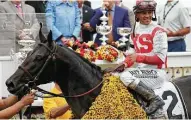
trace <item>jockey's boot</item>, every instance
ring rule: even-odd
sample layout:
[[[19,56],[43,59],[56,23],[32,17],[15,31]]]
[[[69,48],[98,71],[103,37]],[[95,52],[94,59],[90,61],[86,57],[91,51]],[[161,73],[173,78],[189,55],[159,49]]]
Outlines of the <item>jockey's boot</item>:
[[[157,95],[155,95],[154,91],[148,87],[142,82],[140,81],[138,85],[134,88],[134,91],[138,93],[139,94],[148,101],[149,101],[149,105],[145,110],[148,116],[149,115],[150,115],[154,113],[154,112],[165,104],[163,100]]]

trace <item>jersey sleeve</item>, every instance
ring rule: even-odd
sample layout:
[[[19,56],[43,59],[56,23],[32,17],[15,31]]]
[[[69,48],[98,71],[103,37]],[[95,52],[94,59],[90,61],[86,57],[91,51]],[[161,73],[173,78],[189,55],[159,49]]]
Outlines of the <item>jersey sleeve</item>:
[[[155,55],[156,55],[164,62],[166,61],[167,53],[168,44],[167,41],[167,35],[165,31],[166,30],[161,29],[163,28],[158,27],[156,28],[155,28],[152,34],[154,36],[153,39],[153,51]]]

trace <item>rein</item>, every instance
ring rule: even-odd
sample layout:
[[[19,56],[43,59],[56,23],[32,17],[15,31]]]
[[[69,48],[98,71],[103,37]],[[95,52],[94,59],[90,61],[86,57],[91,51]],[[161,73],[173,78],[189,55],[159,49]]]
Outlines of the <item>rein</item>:
[[[103,82],[102,80],[99,84],[90,90],[84,93],[76,95],[70,96],[65,96],[62,94],[55,94],[44,90],[38,87],[35,87],[35,89],[45,94],[48,94],[52,96],[44,96],[36,95],[37,97],[44,98],[60,97],[69,98],[75,98],[82,97],[92,92],[100,86]]]
[[[25,86],[29,87],[29,89],[33,89],[37,90],[42,93],[44,94],[48,94],[51,96],[46,96],[35,94],[35,96],[42,98],[47,98],[58,97],[71,98],[75,98],[82,97],[92,92],[100,86],[103,82],[103,80],[97,85],[93,88],[86,92],[76,95],[70,96],[66,96],[62,94],[55,94],[48,91],[42,89],[38,87],[37,87],[35,82],[39,79],[39,77],[44,70],[47,65],[52,58],[54,62],[57,58],[56,56],[59,56],[56,54],[57,50],[57,46],[55,42],[52,43],[54,43],[54,46],[53,50],[49,49],[49,47],[48,48],[45,44],[41,43],[38,44],[43,46],[48,50],[49,50],[50,54],[47,59],[45,63],[36,76],[34,78],[29,72],[29,71],[22,66],[19,66],[19,69],[23,70],[27,75],[30,79],[28,83]],[[54,73],[56,70],[56,64],[55,62],[55,66],[54,69],[55,67]]]

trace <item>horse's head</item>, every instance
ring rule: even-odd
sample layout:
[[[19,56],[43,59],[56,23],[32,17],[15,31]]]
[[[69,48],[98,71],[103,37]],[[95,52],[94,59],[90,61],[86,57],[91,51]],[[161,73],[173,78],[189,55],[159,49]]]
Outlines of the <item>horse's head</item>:
[[[53,62],[49,62],[52,61],[54,58],[54,54],[57,48],[54,42],[52,42],[52,32],[50,32],[48,36],[48,40],[45,38],[40,29],[39,35],[41,42],[38,46],[35,47],[33,51],[29,52],[26,59],[25,60],[19,67],[16,71],[6,82],[6,84],[10,93],[23,96],[24,95],[29,91],[29,88],[35,85],[44,84],[50,82],[51,79],[53,75]]]

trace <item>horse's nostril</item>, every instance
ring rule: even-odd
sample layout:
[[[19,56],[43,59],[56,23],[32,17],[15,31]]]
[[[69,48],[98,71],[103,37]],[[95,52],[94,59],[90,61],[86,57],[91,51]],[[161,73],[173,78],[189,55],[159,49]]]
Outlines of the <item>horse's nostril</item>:
[[[13,82],[6,82],[7,87],[10,88],[14,88],[14,86]]]

